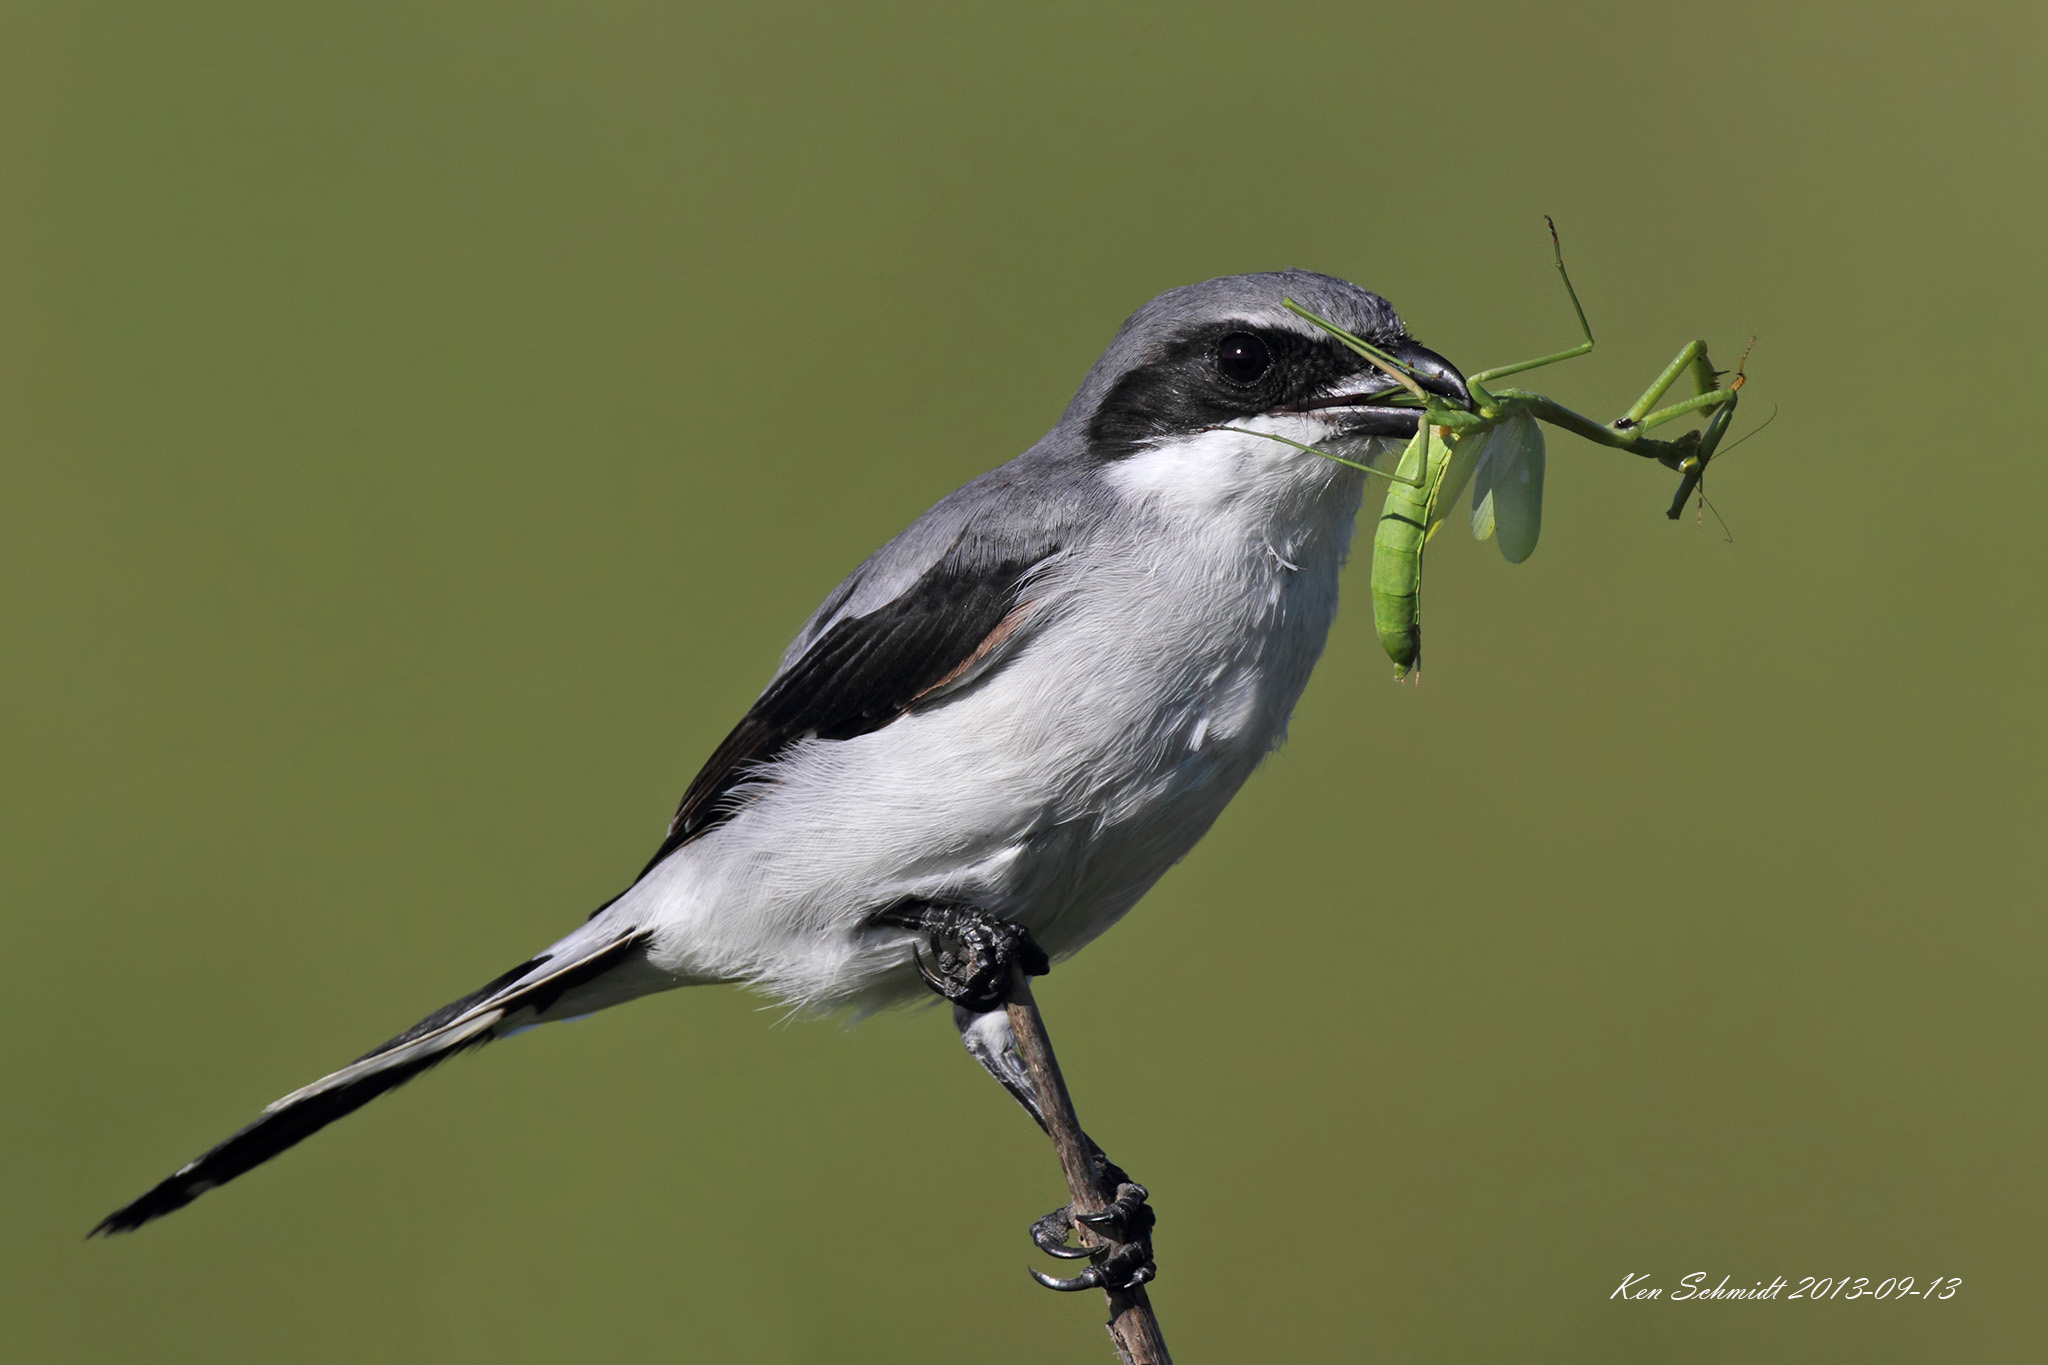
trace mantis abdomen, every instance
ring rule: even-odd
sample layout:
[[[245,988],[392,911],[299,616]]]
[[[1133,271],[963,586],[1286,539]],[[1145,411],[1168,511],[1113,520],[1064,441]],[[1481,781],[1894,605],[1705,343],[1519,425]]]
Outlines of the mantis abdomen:
[[[1396,678],[1405,677],[1420,661],[1419,593],[1422,551],[1452,452],[1441,430],[1424,421],[1404,451],[1388,491],[1374,539],[1371,581],[1375,628],[1384,649],[1396,665]]]

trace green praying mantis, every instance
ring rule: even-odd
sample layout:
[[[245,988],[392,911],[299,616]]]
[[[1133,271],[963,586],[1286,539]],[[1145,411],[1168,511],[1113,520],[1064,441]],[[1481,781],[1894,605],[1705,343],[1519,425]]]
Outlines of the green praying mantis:
[[[1578,345],[1549,355],[1476,373],[1465,378],[1472,402],[1468,410],[1425,390],[1398,360],[1289,299],[1284,305],[1390,375],[1406,392],[1387,401],[1420,409],[1416,432],[1392,472],[1312,451],[1389,479],[1389,489],[1374,538],[1370,584],[1376,631],[1401,680],[1418,667],[1421,653],[1420,586],[1424,546],[1468,484],[1473,485],[1472,532],[1479,539],[1495,538],[1508,562],[1520,563],[1533,552],[1540,532],[1545,455],[1542,421],[1609,447],[1653,459],[1681,474],[1681,483],[1666,515],[1675,520],[1695,491],[1731,422],[1746,375],[1739,366],[1731,383],[1721,386],[1702,339],[1689,342],[1622,416],[1607,424],[1585,417],[1538,393],[1513,388],[1487,389],[1487,382],[1582,356],[1594,350],[1594,336],[1564,264],[1554,224],[1548,217],[1555,260],[1585,339]],[[1697,412],[1707,414],[1704,426],[1670,441],[1649,438],[1648,431]],[[1658,408],[1673,384],[1690,374],[1695,396]]]

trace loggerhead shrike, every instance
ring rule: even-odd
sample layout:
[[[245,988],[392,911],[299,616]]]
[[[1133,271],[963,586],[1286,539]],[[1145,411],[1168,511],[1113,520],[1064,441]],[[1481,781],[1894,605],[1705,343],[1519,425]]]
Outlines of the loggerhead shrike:
[[[1292,270],[1216,279],[1159,295],[1125,322],[1052,430],[1028,450],[943,499],[844,579],[802,628],[760,696],[691,782],[660,846],[634,883],[560,941],[346,1066],[270,1104],[259,1118],[100,1222],[94,1233],[131,1231],[241,1174],[453,1054],[538,1023],[575,1017],[677,986],[736,982],[800,1007],[868,1013],[936,990],[948,999],[967,1049],[1043,1124],[1001,1005],[1013,965],[1036,974],[1112,926],[1203,834],[1283,732],[1330,630],[1364,476],[1287,441],[1366,461],[1415,432],[1418,409],[1384,404],[1396,381],[1283,306],[1288,297],[1389,353],[1432,393],[1469,405],[1461,375],[1414,340],[1385,299],[1335,277]],[[1104,1227],[1118,1254],[1062,1288],[1149,1277],[1151,1215],[1140,1188],[1097,1153],[1117,1205]],[[1065,1209],[1033,1227],[1039,1245],[1071,1255]]]

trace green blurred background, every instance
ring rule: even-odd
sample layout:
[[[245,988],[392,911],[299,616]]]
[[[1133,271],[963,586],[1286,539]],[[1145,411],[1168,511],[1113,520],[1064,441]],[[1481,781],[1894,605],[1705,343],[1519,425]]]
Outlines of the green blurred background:
[[[1158,290],[1218,274],[1302,264],[1387,293],[1423,339],[1471,369],[1572,342],[1540,215],[1556,215],[1602,348],[1541,384],[1586,411],[1616,413],[1688,337],[1728,362],[1758,335],[1738,431],[1781,413],[1709,481],[1735,536],[1662,517],[1673,475],[1555,437],[1543,548],[1520,569],[1458,535],[1431,552],[1427,683],[1397,688],[1369,630],[1363,565],[1287,749],[1130,920],[1040,991],[1088,1126],[1158,1192],[1161,1318],[1181,1360],[2040,1360],[2043,1321],[2040,447],[2043,18],[2032,6],[1581,6],[711,7],[499,3],[347,5],[8,4],[0,11],[1,839],[9,966],[0,1004],[0,1355],[18,1361],[1106,1360],[1099,1305],[1032,1289],[1024,1224],[1064,1196],[1043,1142],[927,1010],[840,1029],[720,989],[680,993],[466,1058],[138,1237],[83,1244],[91,1222],[291,1089],[548,942],[631,877],[686,783],[824,590],[931,501],[1035,439],[1125,314]],[[1723,1276],[1962,1276],[1950,1302],[1610,1303],[1623,1274]]]

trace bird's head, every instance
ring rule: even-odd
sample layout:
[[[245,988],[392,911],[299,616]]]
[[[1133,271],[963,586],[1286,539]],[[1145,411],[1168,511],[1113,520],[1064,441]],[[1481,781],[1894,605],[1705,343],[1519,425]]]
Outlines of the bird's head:
[[[1470,402],[1464,379],[1448,361],[1410,338],[1401,319],[1384,298],[1341,279],[1301,269],[1222,277],[1162,294],[1132,314],[1086,378],[1061,424],[1085,436],[1087,452],[1095,460],[1115,460],[1231,426],[1248,425],[1308,443],[1355,444],[1362,437],[1412,435],[1415,410],[1389,412],[1387,400],[1403,391],[1399,381],[1284,304],[1289,299],[1397,359],[1425,389],[1463,407]]]

